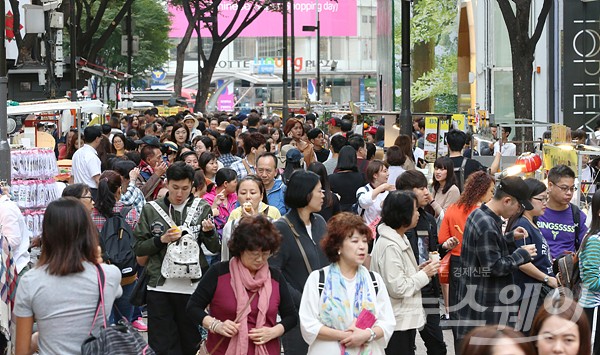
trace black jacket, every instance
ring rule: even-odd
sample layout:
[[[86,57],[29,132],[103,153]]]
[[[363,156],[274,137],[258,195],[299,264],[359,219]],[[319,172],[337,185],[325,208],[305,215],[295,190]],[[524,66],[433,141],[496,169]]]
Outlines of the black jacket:
[[[307,257],[311,270],[307,270],[305,262],[295,239],[296,237],[287,223],[283,218],[278,220],[274,224],[281,234],[282,238],[280,249],[274,256],[269,259],[269,264],[273,267],[281,271],[288,284],[293,299],[296,307],[299,307],[302,294],[305,283],[311,271],[319,269],[329,264],[329,262],[320,246],[320,242],[325,235],[327,229],[325,220],[319,215],[314,213],[311,216],[311,222],[312,240],[307,232],[305,224],[302,222],[296,209],[292,209],[285,216],[294,227],[295,231],[299,234],[299,239]]]
[[[411,245],[417,264],[420,264],[419,259],[419,254],[418,241],[420,237],[428,237],[428,252],[436,251],[440,254],[440,258],[443,258],[447,252],[438,242],[437,225],[434,216],[427,212],[423,209],[419,207],[419,219],[416,227],[406,232],[406,235]],[[429,296],[438,297],[440,289],[439,281],[436,275],[432,278],[430,283],[422,289],[423,296]]]

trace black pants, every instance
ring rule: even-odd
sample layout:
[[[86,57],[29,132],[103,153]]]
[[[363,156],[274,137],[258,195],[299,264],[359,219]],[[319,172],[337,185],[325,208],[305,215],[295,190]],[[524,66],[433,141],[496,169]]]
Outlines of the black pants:
[[[592,355],[596,355],[600,354],[600,309],[595,313],[596,308],[583,308],[589,322],[590,328],[592,330],[592,334],[593,350]],[[596,318],[596,328],[594,333],[593,325],[594,323],[594,318]],[[597,315],[594,317],[594,313]]]
[[[385,350],[386,355],[414,355],[416,350],[415,341],[416,333],[416,329],[410,329],[412,330],[398,331],[394,331],[387,346]]]
[[[422,295],[423,299],[423,304],[426,314],[426,324],[419,332],[420,335],[426,347],[428,355],[446,355],[447,353],[446,345],[444,341],[443,334],[440,324],[440,315],[438,297],[432,293],[425,293]]]
[[[147,291],[147,298],[148,326],[148,341],[151,348],[155,351],[157,355],[195,355],[199,347],[201,336],[199,331],[197,325],[192,322],[186,312],[186,308],[190,295],[163,292]]]
[[[302,337],[299,325],[298,325],[288,331],[281,337],[281,341],[283,345],[285,355],[306,355],[308,352],[308,345]]]
[[[450,317],[452,324],[456,324],[458,320],[458,312],[452,309],[452,307],[458,304],[458,287],[459,279],[461,274],[460,265],[460,257],[452,255],[450,261],[449,288],[448,297],[449,301],[450,313]],[[453,334],[455,349],[455,354],[459,355],[461,341],[458,339],[456,326],[452,326],[451,329]]]

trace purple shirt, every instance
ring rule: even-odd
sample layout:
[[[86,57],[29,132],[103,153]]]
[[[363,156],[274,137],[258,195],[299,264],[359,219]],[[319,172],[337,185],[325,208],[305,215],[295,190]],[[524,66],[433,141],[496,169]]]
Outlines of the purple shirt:
[[[571,205],[563,211],[558,211],[546,208],[544,215],[540,216],[537,223],[538,227],[546,240],[550,248],[550,254],[552,259],[556,259],[566,251],[576,252],[588,229],[585,224],[586,215],[580,210],[579,235],[575,237],[575,227]]]

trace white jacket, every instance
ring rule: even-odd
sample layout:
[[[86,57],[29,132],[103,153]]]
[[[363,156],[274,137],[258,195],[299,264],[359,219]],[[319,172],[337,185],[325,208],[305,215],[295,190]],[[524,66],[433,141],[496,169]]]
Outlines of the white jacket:
[[[414,256],[410,243],[405,235],[399,235],[394,229],[384,224],[378,226],[379,237],[375,243],[371,256],[370,269],[380,274],[384,280],[392,305],[396,321],[396,331],[422,328],[426,321],[425,312],[422,303],[420,290],[431,281],[425,272],[420,270]]]

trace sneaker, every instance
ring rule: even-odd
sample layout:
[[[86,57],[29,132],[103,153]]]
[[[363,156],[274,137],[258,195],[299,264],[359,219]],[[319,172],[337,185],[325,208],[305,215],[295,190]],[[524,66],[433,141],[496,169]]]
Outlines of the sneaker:
[[[132,322],[132,326],[138,331],[143,332],[147,332],[148,327],[141,317],[138,318],[138,319]]]

